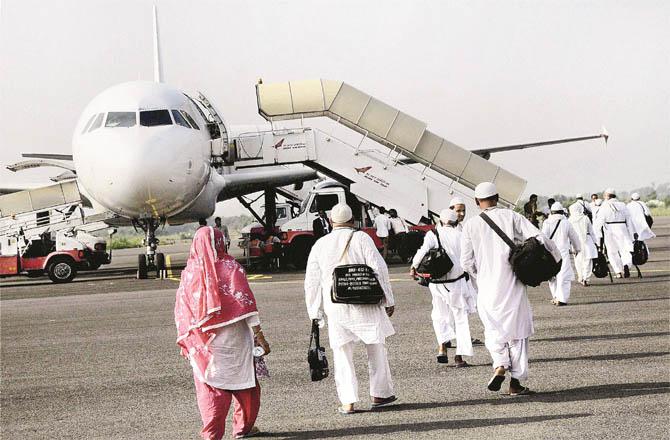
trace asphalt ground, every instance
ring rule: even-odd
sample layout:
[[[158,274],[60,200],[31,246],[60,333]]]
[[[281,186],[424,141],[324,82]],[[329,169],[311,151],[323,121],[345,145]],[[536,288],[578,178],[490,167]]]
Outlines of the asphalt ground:
[[[471,368],[460,369],[435,363],[436,343],[430,320],[431,301],[427,290],[407,279],[405,265],[392,264],[391,271],[397,306],[393,320],[397,334],[387,340],[398,403],[383,410],[368,411],[366,363],[361,346],[356,355],[362,401],[357,414],[343,417],[335,412],[338,405],[333,378],[310,383],[306,355],[310,332],[302,292],[302,272],[254,273],[250,276],[272,352],[267,358],[272,377],[263,381],[262,407],[257,424],[266,434],[262,438],[293,439],[356,438],[508,438],[597,439],[670,438],[670,218],[658,219],[654,229],[659,238],[650,241],[651,259],[643,268],[643,279],[597,280],[588,289],[574,284],[569,307],[552,307],[547,284],[529,290],[537,330],[530,343],[530,377],[526,384],[537,394],[513,398],[485,390],[491,373],[490,358],[484,346],[476,346]],[[96,272],[82,274],[69,285],[54,285],[45,279],[10,278],[0,281],[1,377],[1,437],[9,439],[197,439],[200,423],[190,368],[177,352],[173,319],[174,294],[187,249],[180,245],[161,248],[172,257],[172,280],[133,280],[137,250],[117,251],[113,264]],[[472,336],[483,337],[482,325],[476,315],[471,315]]]

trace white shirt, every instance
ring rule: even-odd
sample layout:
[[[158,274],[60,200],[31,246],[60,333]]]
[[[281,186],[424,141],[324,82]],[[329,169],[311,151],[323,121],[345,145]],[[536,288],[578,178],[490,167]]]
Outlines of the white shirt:
[[[464,270],[475,276],[478,289],[478,299],[477,304],[480,317],[485,327],[485,338],[496,343],[505,343],[515,339],[524,339],[534,333],[532,311],[526,292],[526,286],[517,279],[508,260],[510,248],[479,215],[468,220],[464,223],[461,250],[461,264]],[[536,237],[552,254],[557,261],[561,259],[560,252],[553,243],[525,218],[512,210],[496,207],[485,209],[486,214],[516,243],[520,243],[531,237]]]
[[[385,238],[389,236],[389,230],[391,227],[390,218],[385,214],[380,213],[375,217],[374,222],[374,226],[376,230],[376,235],[381,238]]]
[[[385,307],[389,307],[395,304],[388,273],[388,268],[370,236],[360,231],[354,232],[345,260],[341,259],[347,239],[354,231],[350,228],[341,228],[337,227],[329,234],[322,237],[314,244],[308,258],[305,277],[305,299],[310,319],[321,319],[324,311],[328,319],[328,333],[331,348],[337,348],[349,342],[361,340],[366,344],[374,344],[383,343],[387,337],[395,333],[390,320],[385,311]],[[332,275],[335,267],[341,264],[365,264],[371,267],[377,277],[384,292],[385,299],[379,304],[373,305],[335,304],[331,301]]]
[[[635,228],[631,220],[629,211],[624,203],[614,199],[609,199],[603,202],[594,221],[594,229],[598,235],[603,227],[608,240],[615,240],[622,249],[628,249],[632,251],[633,233],[635,232]]]
[[[578,235],[580,242],[581,252],[584,257],[588,259],[594,259],[598,257],[596,243],[597,237],[592,224],[584,214],[571,214],[569,220]]]
[[[542,224],[542,233],[549,238],[554,233],[552,240],[561,253],[563,259],[569,258],[571,247],[573,248],[575,253],[579,253],[581,250],[581,244],[579,237],[569,221],[565,217],[563,214],[551,214],[547,220]]]
[[[394,217],[396,218],[389,218],[389,219],[392,231],[393,230],[394,234],[404,233],[408,232],[408,228],[404,220],[398,217]]]
[[[627,204],[627,208],[630,214],[633,225],[638,235],[638,240],[644,241],[656,237],[649,227],[646,221],[645,215],[651,215],[649,209],[645,203],[639,200],[637,201],[632,201]]]

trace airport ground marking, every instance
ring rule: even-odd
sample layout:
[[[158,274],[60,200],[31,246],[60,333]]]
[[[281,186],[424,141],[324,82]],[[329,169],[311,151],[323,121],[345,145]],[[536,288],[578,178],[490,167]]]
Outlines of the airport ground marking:
[[[171,263],[171,255],[167,254],[165,258],[166,262],[167,279],[169,279],[175,281],[180,281],[180,278],[175,277],[172,270]]]

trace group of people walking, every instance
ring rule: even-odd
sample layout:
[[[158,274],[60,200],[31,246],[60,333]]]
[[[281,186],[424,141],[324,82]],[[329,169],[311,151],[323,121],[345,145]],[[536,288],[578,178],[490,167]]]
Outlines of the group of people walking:
[[[509,209],[498,206],[498,191],[493,183],[485,182],[476,186],[474,195],[481,214],[465,221],[465,202],[455,197],[440,214],[437,228],[427,233],[411,264],[410,276],[418,278],[421,261],[432,250],[442,248],[454,264],[445,276],[428,282],[433,307],[431,315],[438,346],[437,362],[448,362],[448,349],[456,339],[455,365],[460,368],[469,365],[462,357],[474,355],[468,315],[478,313],[484,327],[485,345],[492,359],[493,374],[485,385],[489,391],[499,391],[509,374],[508,394],[526,395],[531,391],[521,383],[528,378],[529,337],[534,333],[533,316],[525,285],[519,280],[509,260],[510,246],[501,236],[506,235],[518,244],[534,237],[562,268],[549,283],[555,305],[567,304],[572,274],[570,250],[576,254],[575,262],[579,278],[586,286],[600,228],[608,253],[616,252],[623,267],[629,262],[625,255],[634,234],[649,239],[654,234],[634,221],[636,207],[617,202],[613,189],[605,190],[605,201],[589,205],[580,198],[569,209],[569,220],[562,205],[554,201],[540,229],[528,218]],[[203,423],[202,436],[206,439],[222,439],[231,401],[235,402],[233,428],[236,439],[252,436],[260,432],[254,425],[260,405],[260,388],[256,375],[263,356],[271,351],[261,329],[255,298],[248,285],[244,269],[225,252],[225,238],[219,229],[204,227],[197,230],[177,294],[175,313],[179,347],[192,366],[198,403]],[[385,260],[368,234],[356,230],[352,209],[344,203],[332,208],[330,220],[321,212],[315,221],[323,233],[313,246],[308,259],[304,285],[307,316],[322,329],[327,323],[334,379],[340,403],[338,412],[345,415],[353,414],[360,399],[353,355],[357,342],[365,346],[368,362],[370,404],[374,409],[397,401],[385,341],[396,332],[391,321],[396,306]],[[378,302],[366,304],[333,302],[333,273],[337,267],[351,264],[366,265],[373,273],[383,294]],[[392,216],[389,222],[379,216],[375,220],[376,230],[393,229]],[[648,213],[648,209],[640,202],[641,212]]]

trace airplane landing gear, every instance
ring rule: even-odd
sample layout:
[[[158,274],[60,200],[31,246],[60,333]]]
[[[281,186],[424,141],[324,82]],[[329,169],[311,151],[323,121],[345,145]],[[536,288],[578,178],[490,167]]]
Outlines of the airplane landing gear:
[[[138,255],[138,262],[137,279],[147,279],[149,271],[156,270],[156,277],[160,279],[165,278],[166,272],[165,257],[163,253],[157,253],[156,251],[160,240],[155,236],[155,232],[162,222],[152,218],[135,221],[135,225],[140,227],[145,233],[144,243],[146,247],[146,253]]]

